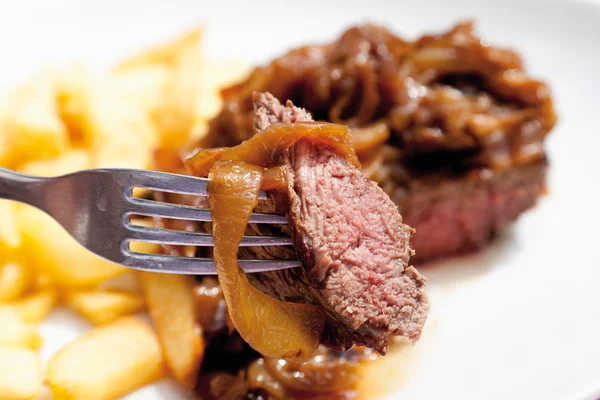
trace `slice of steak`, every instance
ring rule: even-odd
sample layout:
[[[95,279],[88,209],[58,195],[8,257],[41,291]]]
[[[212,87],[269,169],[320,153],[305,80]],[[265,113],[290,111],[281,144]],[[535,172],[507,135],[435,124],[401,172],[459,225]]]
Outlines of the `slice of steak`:
[[[386,352],[389,336],[401,335],[417,341],[426,318],[428,305],[424,291],[425,279],[408,263],[412,252],[410,241],[413,229],[403,223],[396,206],[377,184],[363,176],[359,170],[332,149],[315,145],[308,141],[301,141],[283,155],[289,180],[287,193],[265,207],[288,208],[289,224],[296,252],[304,268],[248,275],[251,282],[263,291],[283,300],[319,304],[327,311],[327,321],[322,340],[327,346],[337,349],[346,349],[355,344],[371,347],[382,353]],[[254,98],[256,111],[255,128],[258,132],[275,122],[289,123],[313,120],[306,111],[295,107],[289,101],[284,108],[271,94],[255,93]],[[289,256],[283,248],[253,249],[254,254],[267,258]],[[250,226],[251,230],[262,229]]]

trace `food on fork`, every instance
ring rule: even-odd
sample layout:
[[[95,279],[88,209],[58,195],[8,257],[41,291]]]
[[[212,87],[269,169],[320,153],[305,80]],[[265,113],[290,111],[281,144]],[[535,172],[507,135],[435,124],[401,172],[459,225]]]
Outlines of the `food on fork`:
[[[534,205],[538,197],[544,193],[547,164],[543,142],[557,120],[547,85],[526,75],[520,56],[512,51],[486,45],[476,34],[471,23],[460,23],[447,33],[422,37],[412,42],[403,40],[384,28],[373,25],[358,26],[348,30],[332,43],[298,48],[253,71],[248,78],[222,91],[224,105],[218,116],[211,121],[209,134],[199,142],[201,146],[232,146],[254,135],[252,91],[267,91],[279,98],[288,99],[311,112],[316,119],[345,124],[350,127],[365,174],[379,184],[399,207],[405,222],[416,229],[413,241],[416,261],[450,255],[480,247],[522,213]]]
[[[231,318],[242,338],[264,355],[292,359],[305,359],[313,355],[319,340],[327,346],[344,351],[356,344],[372,347],[385,354],[390,336],[406,336],[413,340],[418,339],[427,314],[428,304],[424,291],[425,279],[409,264],[411,228],[403,224],[396,207],[379,187],[360,173],[347,129],[338,124],[314,123],[310,114],[289,102],[284,106],[269,93],[254,93],[256,135],[236,147],[200,150],[187,159],[186,164],[193,174],[209,176],[209,198],[211,203],[215,241],[214,255],[221,285]],[[287,253],[287,258],[299,256],[303,268],[252,274],[247,278],[239,270],[236,263],[239,241],[244,234],[250,213],[257,205],[257,195],[266,177],[273,179],[267,186],[276,187],[269,207],[276,206],[279,212],[287,212],[290,230],[295,249],[272,248],[280,254],[269,253],[269,249],[255,249],[254,254],[275,258]]]

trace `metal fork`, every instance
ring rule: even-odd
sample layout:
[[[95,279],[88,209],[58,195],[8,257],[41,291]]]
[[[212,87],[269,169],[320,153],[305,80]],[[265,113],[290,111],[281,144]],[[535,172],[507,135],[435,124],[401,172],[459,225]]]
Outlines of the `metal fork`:
[[[29,204],[47,213],[57,221],[82,245],[102,258],[129,268],[156,272],[186,274],[216,274],[214,260],[205,258],[172,256],[132,252],[129,247],[130,241],[177,245],[214,246],[213,238],[210,234],[145,227],[132,224],[131,215],[200,221],[211,221],[211,210],[136,198],[133,194],[133,188],[142,188],[163,192],[207,196],[207,179],[152,171],[124,169],[92,169],[52,178],[45,178],[27,175],[0,168],[0,197]],[[292,268],[299,265],[298,260],[239,260],[239,265],[248,273]],[[292,244],[289,236],[244,236],[240,246],[279,246]],[[278,215],[253,213],[249,221],[258,224],[287,224],[286,216]],[[259,199],[265,200],[267,195],[261,191]]]

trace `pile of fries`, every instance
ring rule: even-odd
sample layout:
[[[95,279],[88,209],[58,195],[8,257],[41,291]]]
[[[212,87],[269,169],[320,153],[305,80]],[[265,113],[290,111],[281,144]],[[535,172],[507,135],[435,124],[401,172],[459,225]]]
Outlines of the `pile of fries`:
[[[55,399],[115,399],[170,374],[188,389],[193,389],[204,350],[202,331],[197,322],[192,277],[134,272],[103,260],[85,250],[48,216],[30,206],[1,200],[0,205],[0,371],[0,400],[38,399],[45,392]],[[142,53],[101,74],[80,66],[41,71],[24,84],[5,94],[0,105],[0,166],[40,176],[55,176],[86,168],[114,167],[154,169],[154,151],[164,149],[178,150],[193,136],[204,134],[208,120],[220,107],[218,88],[242,77],[246,70],[240,62],[209,62],[203,57],[199,45],[202,30],[198,28],[173,41]],[[97,326],[55,354],[47,365],[42,365],[38,353],[44,341],[37,328],[56,306],[66,307]],[[149,311],[153,327],[131,314]],[[153,245],[137,243],[147,251],[158,251]]]

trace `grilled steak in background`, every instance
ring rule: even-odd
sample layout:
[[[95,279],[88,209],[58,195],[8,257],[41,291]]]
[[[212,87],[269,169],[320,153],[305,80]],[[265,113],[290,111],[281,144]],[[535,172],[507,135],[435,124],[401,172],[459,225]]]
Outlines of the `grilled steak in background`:
[[[289,224],[296,251],[279,247],[265,248],[241,248],[240,257],[281,258],[295,258],[297,253],[303,264],[303,268],[247,275],[251,283],[270,295],[284,300],[320,304],[328,314],[322,341],[328,347],[345,350],[356,344],[371,347],[385,354],[390,336],[405,336],[413,340],[418,339],[426,319],[428,304],[424,291],[425,279],[408,263],[412,252],[410,240],[413,230],[403,223],[395,205],[376,183],[368,179],[346,159],[331,149],[313,145],[307,141],[301,141],[284,154],[289,186],[286,194],[275,194],[273,203],[261,207],[275,207],[281,211],[288,211]],[[312,120],[308,112],[293,106],[290,101],[284,108],[272,95],[256,93],[254,97],[256,110],[255,126],[258,132],[274,122],[292,123]],[[249,232],[265,234],[266,226],[249,226]]]
[[[405,222],[417,228],[411,244],[417,253],[413,259],[418,262],[430,258],[454,255],[485,246],[494,235],[515,220],[526,210],[534,206],[545,190],[545,181],[547,164],[544,160],[528,165],[519,165],[503,171],[493,171],[483,168],[475,168],[462,175],[430,176],[420,179],[412,179],[406,186],[382,185],[399,208]]]
[[[351,28],[332,43],[293,50],[263,67],[258,68],[244,81],[222,91],[224,105],[219,115],[211,121],[209,133],[199,145],[203,147],[235,145],[253,135],[254,114],[252,91],[269,92],[279,98],[288,99],[310,111],[315,118],[349,125],[353,131],[371,129],[379,123],[379,139],[372,139],[375,145],[359,151],[364,173],[379,184],[398,206],[405,222],[416,229],[413,241],[417,261],[455,254],[483,246],[499,231],[536,203],[539,196],[544,193],[547,164],[543,141],[557,120],[546,84],[526,76],[521,59],[516,53],[484,44],[475,33],[471,23],[464,23],[441,35],[424,36],[413,42],[402,40],[384,28],[368,25]]]

